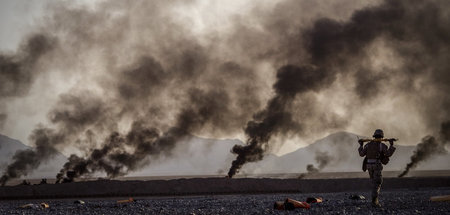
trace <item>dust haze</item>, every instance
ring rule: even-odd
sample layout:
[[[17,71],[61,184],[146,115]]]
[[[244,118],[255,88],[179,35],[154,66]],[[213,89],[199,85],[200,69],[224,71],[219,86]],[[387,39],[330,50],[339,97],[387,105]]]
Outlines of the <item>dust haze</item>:
[[[236,175],[244,164],[262,160],[266,154],[278,150],[288,139],[297,139],[303,144],[336,131],[345,130],[368,135],[380,127],[409,144],[415,144],[425,135],[442,136],[441,128],[450,118],[448,110],[449,73],[449,3],[445,1],[342,1],[338,4],[331,1],[281,1],[233,1],[229,3],[205,1],[103,1],[87,6],[65,2],[54,2],[48,5],[44,18],[23,41],[15,53],[0,53],[0,123],[2,133],[11,134],[24,133],[20,128],[21,123],[32,124],[36,127],[28,132],[28,143],[36,149],[17,152],[0,180],[4,184],[8,179],[24,176],[59,151],[69,155],[69,162],[62,167],[61,174],[74,169],[79,177],[101,172],[110,177],[121,176],[150,164],[161,155],[168,156],[179,140],[189,135],[194,135],[211,138],[241,138],[246,145],[236,145],[232,150],[236,158],[230,165],[228,176]],[[24,117],[17,111],[31,112],[38,117]],[[439,141],[444,142],[448,140],[439,136]]]

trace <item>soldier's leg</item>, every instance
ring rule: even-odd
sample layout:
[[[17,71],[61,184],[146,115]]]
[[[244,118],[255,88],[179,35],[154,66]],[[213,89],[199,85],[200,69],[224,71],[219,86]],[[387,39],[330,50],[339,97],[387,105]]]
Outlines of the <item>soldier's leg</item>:
[[[382,177],[382,170],[383,168],[382,164],[376,164],[378,165],[374,165],[373,178],[373,186],[372,197],[374,198],[378,198],[378,197],[383,180]]]
[[[372,197],[373,199],[376,195],[376,190],[377,186],[375,180],[375,175],[376,175],[375,173],[376,169],[374,164],[368,164],[367,166],[367,170],[368,170],[371,182],[371,191]]]
[[[367,170],[369,174],[371,181],[373,179],[374,171],[373,170],[375,169],[373,169],[371,164],[368,164],[367,166]]]

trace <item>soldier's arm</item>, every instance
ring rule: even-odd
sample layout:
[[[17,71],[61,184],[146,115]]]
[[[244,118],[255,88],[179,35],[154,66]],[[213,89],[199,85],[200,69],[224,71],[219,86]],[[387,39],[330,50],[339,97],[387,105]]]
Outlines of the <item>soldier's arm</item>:
[[[367,143],[363,148],[363,145],[360,145],[359,149],[358,147],[359,155],[362,157],[366,156],[367,150]]]
[[[387,146],[383,147],[384,150],[383,151],[385,155],[385,156],[390,157],[392,156],[396,149],[393,145],[390,145],[389,148]]]

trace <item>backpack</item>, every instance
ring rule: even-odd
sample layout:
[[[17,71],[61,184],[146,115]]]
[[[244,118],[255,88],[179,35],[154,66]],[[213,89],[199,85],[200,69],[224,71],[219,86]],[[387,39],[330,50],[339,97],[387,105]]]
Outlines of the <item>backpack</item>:
[[[383,143],[379,142],[379,154],[378,158],[383,165],[384,165],[388,164],[389,160],[389,157],[385,156],[383,152],[382,154],[382,144]],[[364,173],[367,169],[367,166],[366,166],[368,157],[366,155],[365,157],[362,164],[362,169]]]

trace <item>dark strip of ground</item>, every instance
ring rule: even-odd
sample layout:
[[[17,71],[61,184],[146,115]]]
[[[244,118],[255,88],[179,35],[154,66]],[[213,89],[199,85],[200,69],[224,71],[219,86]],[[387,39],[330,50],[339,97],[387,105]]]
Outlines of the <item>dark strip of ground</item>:
[[[188,179],[138,181],[101,180],[59,184],[8,186],[0,187],[0,199],[29,199],[52,198],[104,197],[127,196],[166,196],[189,195],[244,194],[285,193],[322,193],[356,191],[364,191],[370,189],[370,182],[368,178],[324,179],[284,179],[262,178],[240,178],[236,179],[224,178],[192,178]],[[425,188],[429,188],[450,187],[450,177],[419,177],[397,178],[384,178],[383,190]]]

